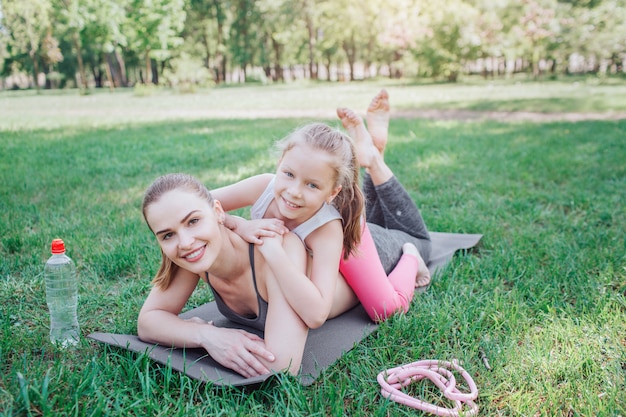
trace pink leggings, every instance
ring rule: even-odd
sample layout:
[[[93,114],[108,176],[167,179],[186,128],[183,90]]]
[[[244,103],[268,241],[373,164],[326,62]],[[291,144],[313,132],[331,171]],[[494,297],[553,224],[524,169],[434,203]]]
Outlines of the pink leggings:
[[[363,223],[363,227],[360,245],[356,254],[351,255],[347,260],[341,259],[339,269],[347,282],[355,293],[371,319],[376,322],[383,321],[396,312],[401,310],[407,312],[414,293],[415,284],[419,263],[417,257],[407,254],[403,254],[392,272],[387,276],[381,263],[372,237],[367,224]]]

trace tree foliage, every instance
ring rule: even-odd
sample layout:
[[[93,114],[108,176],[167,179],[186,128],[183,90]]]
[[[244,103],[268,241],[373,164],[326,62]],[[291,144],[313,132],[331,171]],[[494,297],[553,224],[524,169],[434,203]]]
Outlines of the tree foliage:
[[[28,72],[37,88],[42,74],[49,79],[64,79],[80,86],[123,86],[134,83],[172,83],[183,78],[189,82],[240,82],[253,80],[281,81],[296,77],[352,80],[376,76],[413,77],[426,76],[453,81],[467,73],[502,76],[521,71],[538,78],[546,73],[590,72],[597,73],[623,73],[626,56],[626,0],[396,0],[392,2],[381,0],[0,0],[0,75]],[[185,77],[172,76],[177,71],[185,71]]]

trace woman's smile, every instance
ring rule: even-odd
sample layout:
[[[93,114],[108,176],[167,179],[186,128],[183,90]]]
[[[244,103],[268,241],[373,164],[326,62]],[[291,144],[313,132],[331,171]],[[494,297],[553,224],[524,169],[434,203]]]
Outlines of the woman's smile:
[[[203,256],[206,248],[206,245],[205,245],[201,247],[193,251],[193,252],[183,256],[184,259],[189,262],[196,262],[200,260]]]

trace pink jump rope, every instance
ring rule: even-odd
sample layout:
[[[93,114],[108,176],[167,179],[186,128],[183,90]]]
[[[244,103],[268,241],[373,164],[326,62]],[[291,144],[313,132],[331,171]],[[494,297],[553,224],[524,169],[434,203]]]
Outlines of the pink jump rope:
[[[450,417],[460,416],[461,411],[463,416],[472,416],[477,414],[479,408],[474,402],[478,395],[477,386],[467,371],[460,366],[455,359],[451,362],[434,360],[422,360],[384,371],[378,374],[377,379],[381,387],[381,393],[384,397],[401,404],[439,416]],[[418,381],[427,378],[443,391],[444,396],[455,403],[455,408],[440,407],[412,397],[399,390],[415,381]],[[451,370],[459,372],[469,387],[470,393],[462,393],[456,387],[456,380]],[[460,411],[465,403],[470,409]]]

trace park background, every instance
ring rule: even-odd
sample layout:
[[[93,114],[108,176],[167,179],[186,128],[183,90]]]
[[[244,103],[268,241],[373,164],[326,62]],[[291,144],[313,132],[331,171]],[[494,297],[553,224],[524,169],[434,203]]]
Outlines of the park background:
[[[624,78],[624,2],[616,1],[370,2],[274,1],[0,1],[0,255],[0,416],[234,415],[331,416],[416,416],[415,411],[381,398],[375,378],[382,369],[421,359],[459,359],[478,383],[480,416],[626,416],[626,118],[626,82]],[[344,105],[363,113],[370,99],[382,88],[389,90],[393,112],[386,158],[418,204],[431,231],[484,234],[478,251],[458,254],[426,292],[417,295],[408,314],[392,318],[328,369],[309,388],[286,376],[250,392],[199,383],[141,356],[82,339],[77,349],[62,351],[49,344],[43,268],[52,238],[63,237],[80,273],[79,319],[83,336],[95,331],[135,333],[137,316],[161,255],[139,212],[143,190],[160,174],[177,171],[189,172],[213,188],[275,168],[274,142],[305,122],[321,120],[340,127],[333,110]],[[409,393],[450,406],[432,386],[423,382],[406,389]],[[208,288],[200,286],[185,309],[208,302]]]
[[[292,81],[296,79],[346,81],[378,77],[431,79],[453,81],[470,74],[496,78],[522,73],[537,77],[555,77],[566,74],[623,75],[626,46],[626,2],[622,0],[467,0],[428,1],[424,0],[98,0],[1,0],[0,5],[0,88],[51,88],[78,87],[86,91],[93,87],[125,87],[140,84],[169,86],[185,91],[221,83]]]

